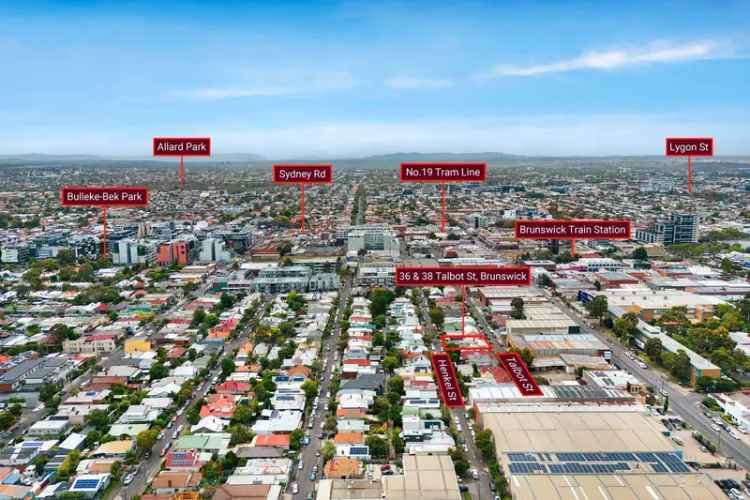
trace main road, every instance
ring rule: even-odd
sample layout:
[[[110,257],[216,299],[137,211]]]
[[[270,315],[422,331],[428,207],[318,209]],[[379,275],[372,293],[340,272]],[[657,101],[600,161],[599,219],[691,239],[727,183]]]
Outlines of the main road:
[[[310,440],[309,444],[303,447],[300,454],[300,461],[302,468],[296,470],[296,482],[299,489],[294,498],[303,499],[314,493],[316,481],[322,476],[322,459],[319,455],[319,451],[324,443],[322,426],[324,425],[329,400],[326,395],[330,387],[337,351],[336,342],[340,334],[340,323],[346,310],[351,292],[351,277],[347,276],[340,292],[335,321],[330,335],[325,338],[321,344],[321,360],[325,362],[326,370],[322,371],[318,381],[319,387],[319,405],[314,417],[308,414],[304,429]],[[314,480],[310,479],[313,469],[317,466]],[[335,394],[331,394],[331,398],[335,398]]]
[[[625,369],[659,390],[660,388],[669,396],[669,407],[686,422],[717,446],[721,453],[731,458],[738,464],[745,468],[750,468],[750,447],[742,441],[734,438],[728,433],[720,428],[718,432],[712,429],[713,422],[703,414],[703,408],[701,403],[703,395],[690,391],[686,393],[684,389],[678,388],[657,371],[649,368],[641,368],[636,360],[632,360],[624,354],[628,350],[617,341],[597,328],[593,328],[586,323],[585,319],[580,317],[578,313],[556,297],[552,296],[552,301],[572,319],[581,325],[581,332],[595,335],[599,339],[610,346],[612,353],[612,359],[620,368]]]

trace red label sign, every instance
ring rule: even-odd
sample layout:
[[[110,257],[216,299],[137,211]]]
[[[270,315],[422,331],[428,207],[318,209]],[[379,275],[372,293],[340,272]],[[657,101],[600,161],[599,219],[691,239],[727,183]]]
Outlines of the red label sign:
[[[147,187],[139,186],[63,186],[60,191],[60,201],[63,206],[86,206],[109,207],[133,207],[144,206],[148,204],[149,192]]]
[[[694,137],[690,138],[682,137],[684,138],[666,138],[666,156],[713,156],[714,152],[714,139],[709,137],[698,138]]]
[[[464,401],[453,364],[449,354],[442,352],[436,352],[432,354],[432,364],[435,376],[441,395],[443,402],[450,408],[464,406]]]
[[[278,164],[273,166],[273,183],[293,184],[308,183],[332,183],[332,170],[333,166],[330,164]]]
[[[589,219],[567,220],[515,220],[515,239],[565,240],[579,239],[594,240],[624,240],[631,239],[631,220],[607,220]]]
[[[153,156],[211,156],[211,137],[153,137]]]
[[[526,364],[520,355],[515,352],[502,352],[497,354],[498,358],[502,363],[506,369],[514,383],[524,396],[540,396],[544,395],[541,389],[531,374]]]
[[[530,285],[531,281],[531,271],[529,266],[458,266],[454,267],[446,266],[425,267],[403,266],[397,266],[395,272],[395,284],[401,286],[423,286],[427,285],[446,286],[454,285],[461,286]]]
[[[486,163],[470,162],[442,162],[438,163],[424,162],[407,162],[401,163],[400,174],[400,178],[402,182],[484,182],[486,179],[486,174],[487,168]]]

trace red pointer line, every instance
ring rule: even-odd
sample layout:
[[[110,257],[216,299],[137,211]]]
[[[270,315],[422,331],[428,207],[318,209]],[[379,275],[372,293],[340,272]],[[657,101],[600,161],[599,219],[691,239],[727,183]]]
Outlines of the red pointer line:
[[[101,247],[101,253],[105,261],[108,254],[107,227],[106,225],[107,223],[106,219],[107,215],[107,207],[102,207],[102,228],[100,245]]]
[[[692,156],[688,156],[688,185],[687,187],[688,193],[692,193]]]
[[[301,194],[300,204],[301,222],[301,232],[304,233],[305,226],[304,223],[304,183],[301,183],[300,186],[301,190],[300,194]]]
[[[461,327],[462,335],[465,335],[465,327],[464,323],[465,319],[465,286],[462,285],[461,288],[462,306],[461,311],[462,311],[461,318]]]
[[[179,176],[179,180],[181,189],[184,189],[185,181],[184,159],[184,157],[180,155]]]
[[[441,183],[441,205],[442,209],[441,224],[441,232],[445,232],[446,214],[446,200],[445,183]]]
[[[575,239],[571,239],[571,256],[575,256]]]

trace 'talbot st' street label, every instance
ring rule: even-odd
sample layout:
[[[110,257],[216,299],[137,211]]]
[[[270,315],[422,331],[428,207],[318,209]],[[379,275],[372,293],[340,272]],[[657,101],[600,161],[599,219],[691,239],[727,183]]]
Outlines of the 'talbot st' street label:
[[[528,286],[531,282],[531,269],[527,266],[458,266],[454,267],[446,266],[423,267],[417,266],[397,266],[395,272],[395,284],[401,286],[422,286],[426,285],[439,286],[500,286],[504,285],[519,286]]]
[[[211,137],[153,137],[153,156],[171,156],[175,157],[190,156],[211,156]]]
[[[447,182],[484,182],[486,179],[487,168],[486,163],[474,162],[405,162],[401,163],[400,178],[401,182],[432,182],[436,183]]]
[[[274,183],[289,184],[295,184],[332,183],[332,172],[333,166],[330,164],[273,164],[272,179]]]
[[[631,239],[631,220],[581,219],[561,220],[541,219],[537,220],[532,219],[528,220],[515,220],[515,239],[564,240],[574,240],[578,239],[591,240],[626,240]]]
[[[713,156],[714,152],[714,139],[710,137],[671,137],[666,139],[666,156]]]
[[[60,201],[63,206],[85,206],[108,207],[133,207],[144,206],[148,204],[149,196],[148,188],[141,186],[63,186],[60,192]]]
[[[531,374],[526,364],[518,353],[514,352],[501,352],[496,355],[509,374],[514,383],[523,396],[543,396],[544,394],[536,381]]]

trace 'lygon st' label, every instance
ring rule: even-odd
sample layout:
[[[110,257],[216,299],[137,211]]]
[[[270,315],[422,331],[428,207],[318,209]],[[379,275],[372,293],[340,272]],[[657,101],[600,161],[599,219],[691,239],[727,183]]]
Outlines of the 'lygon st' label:
[[[709,137],[701,138],[666,138],[666,156],[713,156],[714,152],[714,139]]]

